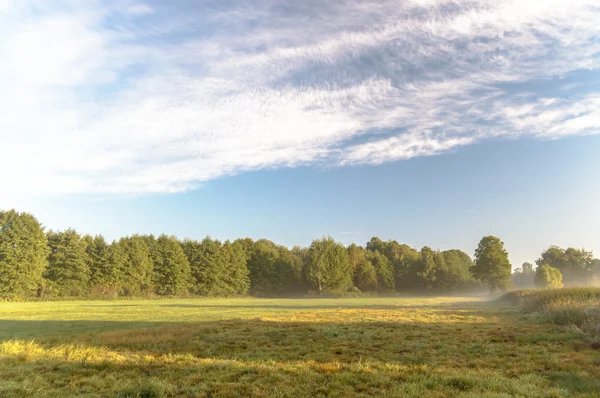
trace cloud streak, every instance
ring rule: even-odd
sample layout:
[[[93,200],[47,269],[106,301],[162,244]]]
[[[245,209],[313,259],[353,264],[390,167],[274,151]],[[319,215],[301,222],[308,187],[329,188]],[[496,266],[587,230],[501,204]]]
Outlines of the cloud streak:
[[[179,192],[196,188],[202,183],[221,176],[268,168],[304,165],[332,165],[373,164],[436,155],[491,138],[529,136],[550,139],[600,132],[600,83],[600,8],[590,0],[530,2],[503,1],[400,1],[284,2],[271,0],[215,2],[104,1],[78,2],[66,0],[44,5],[25,1],[0,3],[0,92],[2,156],[3,184],[7,191],[36,196],[81,193],[106,194],[135,194]]]

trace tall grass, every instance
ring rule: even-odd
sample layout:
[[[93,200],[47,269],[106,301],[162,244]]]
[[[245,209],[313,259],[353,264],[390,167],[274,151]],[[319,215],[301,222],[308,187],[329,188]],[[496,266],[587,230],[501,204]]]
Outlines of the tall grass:
[[[560,325],[569,325],[579,330],[587,336],[595,347],[600,348],[600,287],[576,287],[572,288],[535,290],[520,290],[507,293],[502,298],[507,301],[520,306],[527,312],[536,312],[541,314],[550,322]]]

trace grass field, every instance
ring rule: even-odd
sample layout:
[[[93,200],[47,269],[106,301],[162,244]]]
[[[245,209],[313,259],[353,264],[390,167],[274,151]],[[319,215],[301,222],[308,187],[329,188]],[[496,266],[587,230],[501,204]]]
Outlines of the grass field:
[[[79,395],[133,397],[188,396],[192,397],[297,396],[522,397],[600,397],[600,352],[591,348],[575,330],[543,322],[512,305],[475,298],[370,298],[366,299],[204,299],[182,300],[15,303],[0,303],[0,396],[38,396],[59,397]]]

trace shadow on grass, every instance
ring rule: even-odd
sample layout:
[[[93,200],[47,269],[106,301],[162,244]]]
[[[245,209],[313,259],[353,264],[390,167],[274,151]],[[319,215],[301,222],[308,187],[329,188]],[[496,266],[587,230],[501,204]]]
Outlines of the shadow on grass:
[[[10,379],[15,369],[44,370],[49,372],[49,378],[65,378],[65,386],[70,385],[74,374],[91,378],[129,374],[131,378],[153,378],[158,381],[142,390],[156,388],[168,395],[191,395],[229,386],[223,395],[236,396],[264,395],[274,386],[289,385],[290,391],[303,392],[297,380],[304,377],[311,386],[308,390],[312,395],[331,395],[332,390],[352,395],[363,388],[365,395],[379,394],[383,391],[391,391],[397,383],[415,383],[415,397],[429,389],[447,388],[450,395],[458,391],[486,391],[486,380],[472,376],[477,373],[487,374],[492,385],[501,378],[516,395],[533,396],[510,382],[532,374],[540,377],[532,384],[536,389],[558,386],[571,392],[600,395],[600,371],[591,364],[572,362],[564,364],[555,360],[557,352],[569,361],[570,348],[551,341],[523,341],[517,337],[530,333],[554,333],[551,325],[518,325],[492,311],[483,311],[479,321],[437,322],[405,321],[390,322],[348,321],[334,322],[290,321],[286,322],[255,319],[239,319],[190,323],[177,322],[47,321],[0,320],[1,339],[34,339],[41,352],[39,359],[33,354],[11,354],[11,350],[0,351],[0,367],[8,365],[9,370],[2,377]],[[339,377],[339,385],[331,390],[318,390],[325,383],[331,383],[332,377]],[[575,365],[586,369],[576,373],[569,372]],[[118,392],[130,397],[125,388]],[[194,383],[204,387],[194,391]],[[422,387],[429,377],[430,386]],[[540,365],[546,370],[539,375]],[[170,393],[173,383],[178,388]]]

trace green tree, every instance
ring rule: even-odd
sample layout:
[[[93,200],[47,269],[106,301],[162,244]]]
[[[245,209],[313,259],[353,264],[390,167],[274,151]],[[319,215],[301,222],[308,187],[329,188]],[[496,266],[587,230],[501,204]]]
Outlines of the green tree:
[[[588,284],[594,273],[593,253],[584,249],[569,248],[565,250],[557,246],[552,246],[541,254],[541,257],[535,262],[539,266],[546,264],[561,271],[565,284],[569,285]]]
[[[460,250],[453,249],[436,254],[435,258],[436,266],[436,289],[447,292],[461,290],[471,289],[480,287],[478,283],[473,277],[470,272],[470,268],[473,266],[473,262],[467,253]]]
[[[60,232],[49,231],[47,237],[50,248],[49,265],[45,273],[45,278],[51,282],[51,287],[58,296],[77,297],[82,297],[88,294],[90,277],[89,260],[86,250],[85,242],[79,234],[73,229]]]
[[[383,253],[390,262],[394,269],[395,286],[397,290],[410,290],[420,288],[420,280],[417,274],[420,264],[421,254],[413,248],[407,245],[401,244],[394,240],[382,241],[379,237],[374,237],[366,244],[367,250]]]
[[[28,213],[20,213],[14,210],[0,211],[0,298],[9,299],[27,298],[34,295],[43,282],[42,275],[48,264],[47,258],[49,251],[45,234],[43,228],[34,216]]]
[[[153,288],[152,280],[153,276],[154,263],[147,243],[147,239],[138,235],[132,235],[134,236],[122,238],[111,245],[109,253],[109,262],[112,266],[112,274],[109,281],[120,287],[119,293],[128,296],[135,296],[149,293]]]
[[[227,289],[227,295],[244,295],[248,293],[250,286],[250,280],[246,254],[244,246],[238,243],[226,241],[223,246],[223,250],[225,257],[226,271],[224,277],[224,285]]]
[[[535,285],[540,288],[559,288],[563,286],[562,279],[562,275],[560,271],[556,268],[554,268],[546,264],[544,264],[537,267],[535,274]]]
[[[346,249],[342,244],[338,243],[331,237],[325,237],[318,240],[314,240],[309,248],[306,266],[306,275],[312,287],[320,293],[326,292],[347,290],[352,284],[352,272],[350,263]]]
[[[88,265],[90,272],[90,283],[91,287],[98,286],[112,287],[117,286],[118,281],[117,270],[113,263],[110,260],[110,246],[106,241],[103,236],[99,235],[93,237],[89,235],[82,237],[89,262]]]
[[[360,264],[364,262],[365,256],[365,251],[362,247],[353,243],[347,248],[349,263],[350,261],[351,268],[354,272]]]
[[[179,242],[176,238],[165,235],[161,235],[156,241],[154,248],[154,257],[153,282],[156,292],[160,295],[179,295],[188,293],[191,283],[191,274],[190,265],[186,256]]]
[[[250,248],[247,240],[232,243],[226,242],[225,244],[207,237],[202,241],[186,240],[181,244],[190,264],[192,279],[192,293],[208,296],[219,296],[242,295],[247,293],[249,288],[249,273],[246,263]]]
[[[378,287],[378,279],[376,270],[372,263],[363,256],[358,262],[355,266],[353,278],[353,282],[356,287],[363,292],[376,291]]]
[[[508,259],[508,254],[504,247],[504,243],[499,238],[492,236],[485,236],[479,243],[478,247],[475,252],[475,263],[470,269],[473,276],[477,279],[487,284],[492,292],[509,288],[512,284],[511,279],[511,271],[512,267]]]
[[[366,260],[371,263],[375,271],[377,279],[376,289],[381,292],[393,291],[395,287],[394,270],[392,264],[385,255],[377,251],[366,251]]]
[[[430,289],[435,286],[436,276],[437,274],[436,269],[435,254],[433,250],[426,246],[421,249],[420,261],[418,262],[418,266],[416,274],[419,280],[420,286],[425,289]]]

